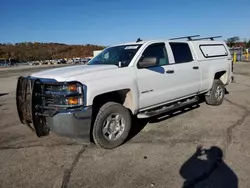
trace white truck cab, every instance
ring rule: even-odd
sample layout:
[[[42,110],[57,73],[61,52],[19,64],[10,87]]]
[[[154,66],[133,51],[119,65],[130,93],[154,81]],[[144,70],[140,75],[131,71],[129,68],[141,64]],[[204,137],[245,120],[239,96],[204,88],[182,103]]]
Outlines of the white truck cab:
[[[94,141],[96,145],[108,149],[112,149],[121,145],[127,138],[132,125],[132,117],[147,118],[161,114],[197,102],[203,95],[207,104],[212,105],[220,105],[223,101],[226,85],[230,84],[232,79],[232,59],[228,47],[224,41],[217,41],[212,37],[200,39],[195,36],[190,36],[173,39],[141,41],[116,45],[103,50],[85,65],[73,66],[53,69],[35,73],[27,77],[20,77],[17,84],[17,108],[19,116],[21,122],[28,125],[35,130],[38,137],[45,136],[51,131],[63,136],[74,138],[85,142]]]

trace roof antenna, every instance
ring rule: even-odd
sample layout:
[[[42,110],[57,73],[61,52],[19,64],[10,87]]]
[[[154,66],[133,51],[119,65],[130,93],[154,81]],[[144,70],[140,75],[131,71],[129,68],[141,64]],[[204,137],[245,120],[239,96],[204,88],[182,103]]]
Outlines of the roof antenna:
[[[138,42],[142,41],[139,37],[136,42]]]

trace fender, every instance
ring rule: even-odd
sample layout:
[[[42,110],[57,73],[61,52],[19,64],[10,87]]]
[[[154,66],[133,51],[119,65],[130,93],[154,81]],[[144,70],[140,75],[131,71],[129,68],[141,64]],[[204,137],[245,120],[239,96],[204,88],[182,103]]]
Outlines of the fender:
[[[133,108],[130,110],[134,113],[138,110],[139,106],[139,100],[138,102],[139,97],[139,93],[137,85],[136,78],[131,76],[129,77],[113,77],[103,78],[100,80],[93,80],[84,84],[87,85],[86,90],[86,105],[89,106],[93,105],[93,101],[96,96],[107,93],[116,91],[125,90],[130,90],[127,94],[129,95],[127,96],[132,98]],[[129,101],[124,101],[127,102]]]
[[[227,81],[227,73],[228,73],[226,69],[224,68],[219,68],[221,69],[216,69],[210,70],[210,72],[209,76],[210,74],[208,89],[211,89],[213,85],[213,82],[215,78],[217,73],[218,73],[222,74],[217,78],[221,79],[221,80],[225,85]],[[225,78],[221,78],[225,75],[226,76]]]

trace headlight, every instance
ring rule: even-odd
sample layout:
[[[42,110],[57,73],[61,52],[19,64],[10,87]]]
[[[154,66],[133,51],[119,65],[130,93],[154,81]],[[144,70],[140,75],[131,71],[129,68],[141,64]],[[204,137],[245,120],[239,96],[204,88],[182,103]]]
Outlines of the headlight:
[[[47,99],[47,105],[50,106],[70,107],[75,107],[84,105],[83,90],[82,84],[78,83],[65,83],[67,84],[53,85],[47,85],[45,90],[45,94]]]
[[[83,101],[81,97],[70,97],[66,99],[68,105],[83,105]]]
[[[49,104],[53,105],[66,106],[82,106],[83,104],[83,100],[82,96],[71,97],[67,97],[61,96],[60,97],[56,97],[52,98],[52,102]]]
[[[66,92],[75,92],[82,93],[82,86],[78,83],[69,83],[71,84],[64,85],[62,86],[61,91]]]

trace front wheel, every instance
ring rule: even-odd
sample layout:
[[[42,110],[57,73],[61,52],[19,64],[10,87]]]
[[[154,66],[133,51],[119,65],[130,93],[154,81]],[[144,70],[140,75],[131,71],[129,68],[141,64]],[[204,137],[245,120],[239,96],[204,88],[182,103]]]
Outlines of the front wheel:
[[[225,87],[222,81],[218,79],[215,79],[213,85],[211,89],[207,95],[205,95],[205,100],[208,105],[218,106],[218,105],[222,104],[222,103],[224,99],[225,91]]]
[[[132,119],[130,111],[119,103],[112,102],[108,102],[101,107],[96,117],[92,132],[93,138],[94,141],[96,145],[102,148],[109,149],[113,149],[119,146],[124,143],[128,136],[131,128]]]

